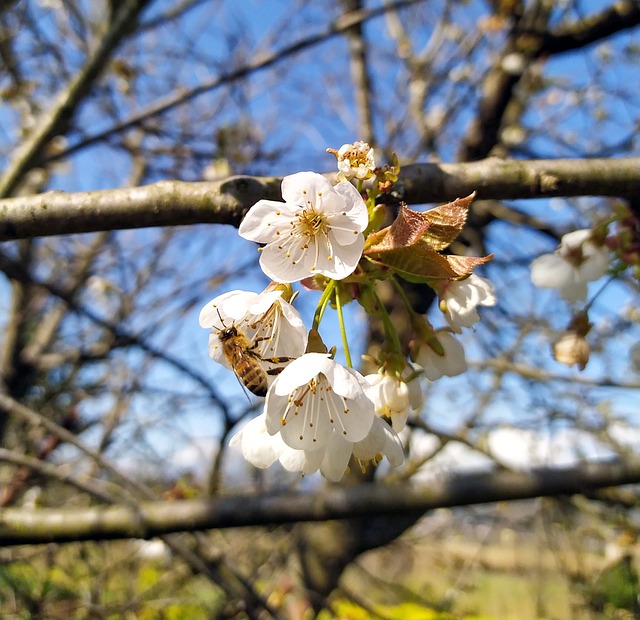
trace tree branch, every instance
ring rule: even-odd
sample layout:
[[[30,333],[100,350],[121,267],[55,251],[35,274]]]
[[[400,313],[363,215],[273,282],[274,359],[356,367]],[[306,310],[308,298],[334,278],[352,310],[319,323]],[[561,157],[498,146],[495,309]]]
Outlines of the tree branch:
[[[615,2],[612,6],[606,8],[601,12],[574,23],[564,26],[544,35],[539,55],[554,55],[575,50],[605,39],[622,31],[630,29],[640,25],[640,4],[635,0],[624,0]]]
[[[470,474],[432,483],[427,486],[372,484],[349,487],[332,486],[318,493],[295,493],[269,492],[252,495],[233,495],[214,498],[171,502],[144,502],[135,507],[122,506],[63,509],[32,509],[9,508],[0,512],[0,545],[28,544],[157,536],[173,532],[349,518],[361,516],[421,514],[432,509],[529,498],[579,494],[597,489],[640,482],[640,462],[602,461],[581,464],[574,467],[536,469],[529,472],[497,471]]]
[[[176,181],[164,181],[143,187],[73,193],[51,191],[43,194],[0,200],[0,241],[46,236],[109,230],[208,223],[238,225],[247,210],[260,199],[281,200],[280,177],[233,177],[220,182],[189,183]],[[592,195],[626,198],[640,194],[640,158],[565,160],[535,160],[523,161],[489,158],[481,161],[459,164],[411,164],[403,168],[390,201],[418,204],[446,201],[477,192],[477,198],[520,199]]]

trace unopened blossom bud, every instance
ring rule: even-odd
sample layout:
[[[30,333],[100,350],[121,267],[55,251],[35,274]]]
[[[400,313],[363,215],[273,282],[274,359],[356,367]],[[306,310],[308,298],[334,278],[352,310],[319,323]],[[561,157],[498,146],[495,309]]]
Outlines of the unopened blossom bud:
[[[574,331],[567,331],[558,339],[552,344],[553,356],[558,362],[568,366],[577,365],[580,370],[584,370],[589,360],[590,352],[590,348],[584,336]]]
[[[570,366],[577,365],[580,370],[584,370],[589,360],[590,348],[586,340],[586,336],[591,328],[587,312],[580,312],[573,317],[567,329],[552,345],[552,350],[554,358],[560,363]]]

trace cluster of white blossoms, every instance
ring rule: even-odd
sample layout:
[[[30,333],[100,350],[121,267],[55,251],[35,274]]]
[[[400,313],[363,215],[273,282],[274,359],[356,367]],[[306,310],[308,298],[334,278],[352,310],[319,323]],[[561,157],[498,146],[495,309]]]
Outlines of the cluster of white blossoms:
[[[244,426],[231,440],[254,467],[265,468],[278,460],[286,470],[308,474],[319,470],[328,480],[339,481],[353,462],[363,469],[386,458],[393,467],[402,464],[405,452],[398,436],[411,414],[421,409],[423,377],[433,380],[465,371],[464,349],[452,334],[479,321],[477,306],[496,303],[491,284],[470,271],[491,258],[450,257],[437,252],[447,247],[463,226],[471,198],[447,204],[433,217],[453,224],[430,229],[429,212],[422,214],[403,208],[394,224],[382,229],[384,207],[375,200],[397,181],[398,166],[376,167],[373,148],[361,141],[331,151],[337,158],[340,181],[334,186],[322,175],[304,171],[282,179],[282,202],[261,199],[250,209],[238,229],[241,237],[260,244],[260,267],[273,282],[261,293],[233,290],[211,300],[200,312],[200,325],[210,330],[209,356],[233,370],[248,390],[265,398],[263,412]],[[376,281],[407,277],[410,266],[412,281],[421,281],[437,290],[449,327],[437,332],[425,318],[407,309],[416,335],[410,353],[401,347],[389,317],[375,292]],[[367,310],[372,300],[387,332],[377,372],[365,377],[352,367],[341,307],[355,299]],[[339,364],[321,340],[318,328],[328,305],[337,308],[347,365]],[[323,291],[309,332],[294,305],[293,283],[302,281],[306,288]],[[421,265],[405,258],[415,250],[428,258]],[[364,201],[363,182],[373,178]],[[405,226],[407,219],[414,218],[414,226]],[[430,232],[416,235],[416,229]]]

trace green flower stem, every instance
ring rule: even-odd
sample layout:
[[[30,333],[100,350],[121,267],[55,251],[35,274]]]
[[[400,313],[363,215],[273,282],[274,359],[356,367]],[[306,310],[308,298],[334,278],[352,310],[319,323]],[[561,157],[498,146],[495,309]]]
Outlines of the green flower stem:
[[[403,301],[406,310],[410,318],[412,324],[416,323],[415,322],[415,318],[417,314],[413,308],[404,290],[398,281],[395,277],[391,277],[390,280]]]
[[[349,368],[353,368],[352,364],[346,331],[345,327],[341,300],[340,297],[340,291],[339,287],[335,287],[335,298],[339,324],[345,356],[346,363]]]
[[[612,274],[605,282],[596,292],[593,296],[588,302],[583,309],[583,312],[588,312],[593,304],[596,300],[604,291],[616,278],[617,274]]]
[[[372,292],[375,297],[377,306],[379,310],[377,315],[382,319],[386,337],[392,345],[394,352],[402,355],[402,347],[397,332],[389,314],[376,292],[372,288]]]
[[[321,321],[327,305],[333,293],[336,286],[336,281],[331,279],[329,283],[326,287],[318,303],[314,316],[312,325],[312,329],[317,330]]]

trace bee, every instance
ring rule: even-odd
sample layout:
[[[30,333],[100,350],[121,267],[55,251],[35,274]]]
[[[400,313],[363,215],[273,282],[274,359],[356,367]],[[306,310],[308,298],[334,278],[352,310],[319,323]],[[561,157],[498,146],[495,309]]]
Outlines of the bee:
[[[257,349],[257,344],[265,338],[258,338],[253,342],[237,327],[233,325],[226,327],[223,322],[223,327],[218,334],[224,356],[234,372],[243,385],[254,394],[262,397],[266,396],[268,389],[268,375],[275,375],[282,371],[282,367],[265,370],[259,362],[267,362],[275,364],[289,361],[293,358],[285,357],[277,357],[265,358],[261,356]]]

